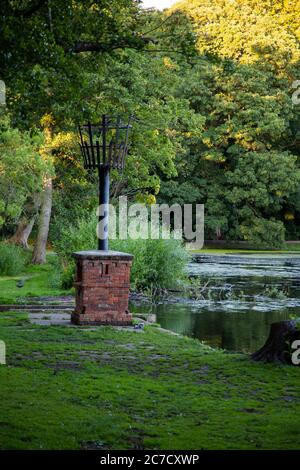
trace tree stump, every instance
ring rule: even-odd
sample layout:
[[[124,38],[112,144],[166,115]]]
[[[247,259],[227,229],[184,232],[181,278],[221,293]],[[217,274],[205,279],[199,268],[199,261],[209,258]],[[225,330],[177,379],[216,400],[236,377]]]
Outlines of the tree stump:
[[[255,361],[259,361],[271,363],[286,364],[292,364],[292,353],[295,351],[291,349],[292,343],[296,340],[300,340],[300,331],[296,321],[292,320],[277,322],[271,324],[269,336],[264,346],[250,356]]]

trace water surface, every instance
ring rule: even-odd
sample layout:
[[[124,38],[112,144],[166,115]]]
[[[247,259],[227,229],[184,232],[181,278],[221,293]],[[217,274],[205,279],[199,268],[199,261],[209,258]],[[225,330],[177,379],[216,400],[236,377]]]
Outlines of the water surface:
[[[291,315],[300,315],[300,256],[288,255],[195,255],[194,260],[188,266],[189,273],[199,279],[202,286],[208,282],[208,288],[212,298],[194,300],[181,298],[171,302],[166,299],[155,306],[131,304],[131,310],[137,312],[146,312],[155,315],[156,320],[164,328],[199,339],[214,347],[219,347],[227,350],[250,353],[256,350],[263,345],[268,335],[269,327],[272,322],[289,319]],[[283,298],[277,298],[278,293]]]

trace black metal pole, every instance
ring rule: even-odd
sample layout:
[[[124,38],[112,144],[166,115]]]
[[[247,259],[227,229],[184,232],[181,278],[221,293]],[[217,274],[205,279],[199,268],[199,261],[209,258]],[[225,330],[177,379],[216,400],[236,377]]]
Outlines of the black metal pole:
[[[98,250],[103,250],[108,251],[108,237],[109,215],[109,188],[110,182],[109,173],[109,169],[103,167],[99,169],[99,205],[101,208],[99,214],[99,226],[101,229],[98,235]]]

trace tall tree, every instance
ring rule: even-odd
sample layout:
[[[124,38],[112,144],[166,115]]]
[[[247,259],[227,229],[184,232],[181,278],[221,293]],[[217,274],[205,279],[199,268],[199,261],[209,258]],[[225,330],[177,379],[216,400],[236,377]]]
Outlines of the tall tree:
[[[54,122],[52,115],[45,115],[41,121],[41,124],[44,130],[45,140],[45,144],[41,151],[42,158],[47,162],[47,170],[43,176],[43,190],[41,196],[41,201],[38,226],[38,231],[33,253],[32,262],[34,264],[42,264],[46,262],[46,251],[49,229],[52,206],[52,197],[53,187],[52,180],[53,176],[52,153],[53,130]]]
[[[43,143],[43,136],[39,133],[31,133],[27,131],[22,132],[15,128],[11,127],[8,116],[2,116],[0,119],[0,228],[3,235],[10,234],[10,228],[18,224],[18,228],[15,234],[9,241],[27,247],[27,240],[35,218],[38,204],[39,197],[42,187],[43,174],[46,172],[46,164],[39,154],[39,150]]]

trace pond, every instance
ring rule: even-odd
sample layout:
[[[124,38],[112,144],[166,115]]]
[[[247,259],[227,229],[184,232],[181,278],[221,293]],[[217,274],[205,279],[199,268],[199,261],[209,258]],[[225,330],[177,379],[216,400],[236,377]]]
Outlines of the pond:
[[[199,283],[199,291],[204,288],[205,298],[196,299],[182,298],[161,301],[155,305],[131,303],[131,311],[136,312],[148,312],[162,327],[181,334],[196,338],[212,346],[232,351],[249,353],[253,352],[263,345],[269,333],[269,327],[272,322],[289,319],[293,315],[300,316],[300,256],[294,255],[243,255],[204,255],[196,254],[188,267],[188,271]]]

